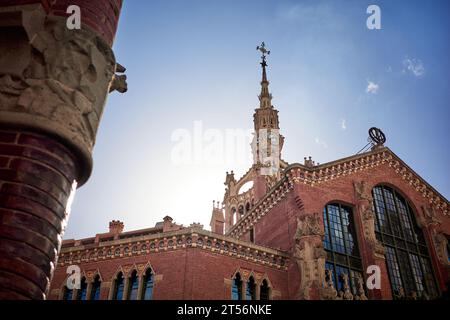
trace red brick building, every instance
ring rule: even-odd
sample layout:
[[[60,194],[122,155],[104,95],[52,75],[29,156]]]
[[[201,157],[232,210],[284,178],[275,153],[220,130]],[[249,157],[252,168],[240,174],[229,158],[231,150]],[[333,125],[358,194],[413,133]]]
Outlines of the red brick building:
[[[278,111],[273,107],[266,72],[266,51],[262,45],[262,73],[260,105],[254,112],[254,163],[245,175],[236,180],[233,172],[226,174],[223,203],[213,203],[210,232],[197,224],[184,227],[173,222],[172,218],[166,217],[152,228],[123,232],[124,224],[116,220],[110,223],[108,231],[82,240],[64,240],[49,293],[49,299],[301,299],[430,299],[440,297],[446,289],[450,270],[448,240],[450,233],[449,202],[388,148],[384,146],[384,136],[377,128],[371,131],[374,139],[370,150],[321,165],[306,157],[303,163],[287,164],[280,156],[285,138],[279,135]],[[66,287],[67,267],[77,264],[81,271],[81,289],[70,290]],[[369,287],[372,282],[373,269],[380,271],[380,287]],[[243,186],[249,184],[250,188],[242,193]]]

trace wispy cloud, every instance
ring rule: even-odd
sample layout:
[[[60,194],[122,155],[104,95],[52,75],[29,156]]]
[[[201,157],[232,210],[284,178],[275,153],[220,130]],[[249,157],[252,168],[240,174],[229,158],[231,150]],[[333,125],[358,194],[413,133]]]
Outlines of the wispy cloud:
[[[366,89],[366,93],[376,94],[377,93],[379,89],[379,85],[371,81],[368,81],[368,84]]]
[[[326,142],[322,140],[317,137],[315,137],[315,143],[321,146],[326,149],[327,147],[328,149],[328,146]]]
[[[421,60],[413,58],[410,58],[406,57],[403,61],[403,73],[409,72],[413,74],[413,75],[417,77],[421,77],[425,72],[425,68]]]
[[[346,130],[347,128],[346,123],[346,119],[341,119],[341,128],[342,130]]]

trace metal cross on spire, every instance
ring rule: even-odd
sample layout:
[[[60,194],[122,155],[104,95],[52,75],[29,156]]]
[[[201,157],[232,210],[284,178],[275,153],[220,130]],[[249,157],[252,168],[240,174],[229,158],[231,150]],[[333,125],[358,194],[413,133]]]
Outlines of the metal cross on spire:
[[[266,49],[265,43],[263,42],[262,41],[261,45],[257,46],[256,50],[259,50],[262,54],[261,58],[264,60],[265,60],[266,54],[269,55],[270,53],[270,51]]]

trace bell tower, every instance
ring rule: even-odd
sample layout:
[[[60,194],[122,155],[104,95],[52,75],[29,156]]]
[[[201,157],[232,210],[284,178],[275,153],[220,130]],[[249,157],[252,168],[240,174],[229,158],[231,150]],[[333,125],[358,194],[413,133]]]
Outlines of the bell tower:
[[[255,185],[258,198],[264,194],[273,182],[277,181],[280,177],[281,150],[284,142],[284,137],[279,132],[279,123],[278,112],[272,104],[272,95],[269,90],[269,82],[267,78],[267,56],[270,52],[266,47],[264,42],[256,48],[261,52],[262,81],[261,79],[261,91],[258,97],[260,103],[253,116],[254,126],[254,134],[252,146],[254,165],[257,169],[259,183]]]

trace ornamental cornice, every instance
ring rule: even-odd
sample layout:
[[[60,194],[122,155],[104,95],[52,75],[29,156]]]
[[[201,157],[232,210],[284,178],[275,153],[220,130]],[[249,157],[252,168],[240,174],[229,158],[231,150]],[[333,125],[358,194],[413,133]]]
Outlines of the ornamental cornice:
[[[231,227],[227,234],[230,236],[238,239],[248,230],[284,197],[293,188],[294,184],[303,184],[313,186],[317,185],[356,173],[368,170],[382,165],[386,165],[393,169],[404,180],[413,188],[424,197],[428,199],[429,204],[442,211],[446,217],[449,213],[449,201],[444,197],[408,166],[396,155],[388,147],[380,147],[371,151],[312,167],[308,167],[300,164],[292,164],[287,167],[284,172],[284,177],[247,213]]]
[[[123,239],[101,242],[95,248],[90,245],[87,247],[83,245],[63,248],[60,253],[58,265],[62,267],[67,265],[88,263],[105,261],[115,259],[125,258],[184,249],[189,248],[195,248],[212,252],[218,254],[252,262],[278,269],[286,270],[288,265],[289,255],[285,252],[220,235],[205,230],[194,228],[186,228],[186,229],[170,232],[161,233],[128,239]]]

